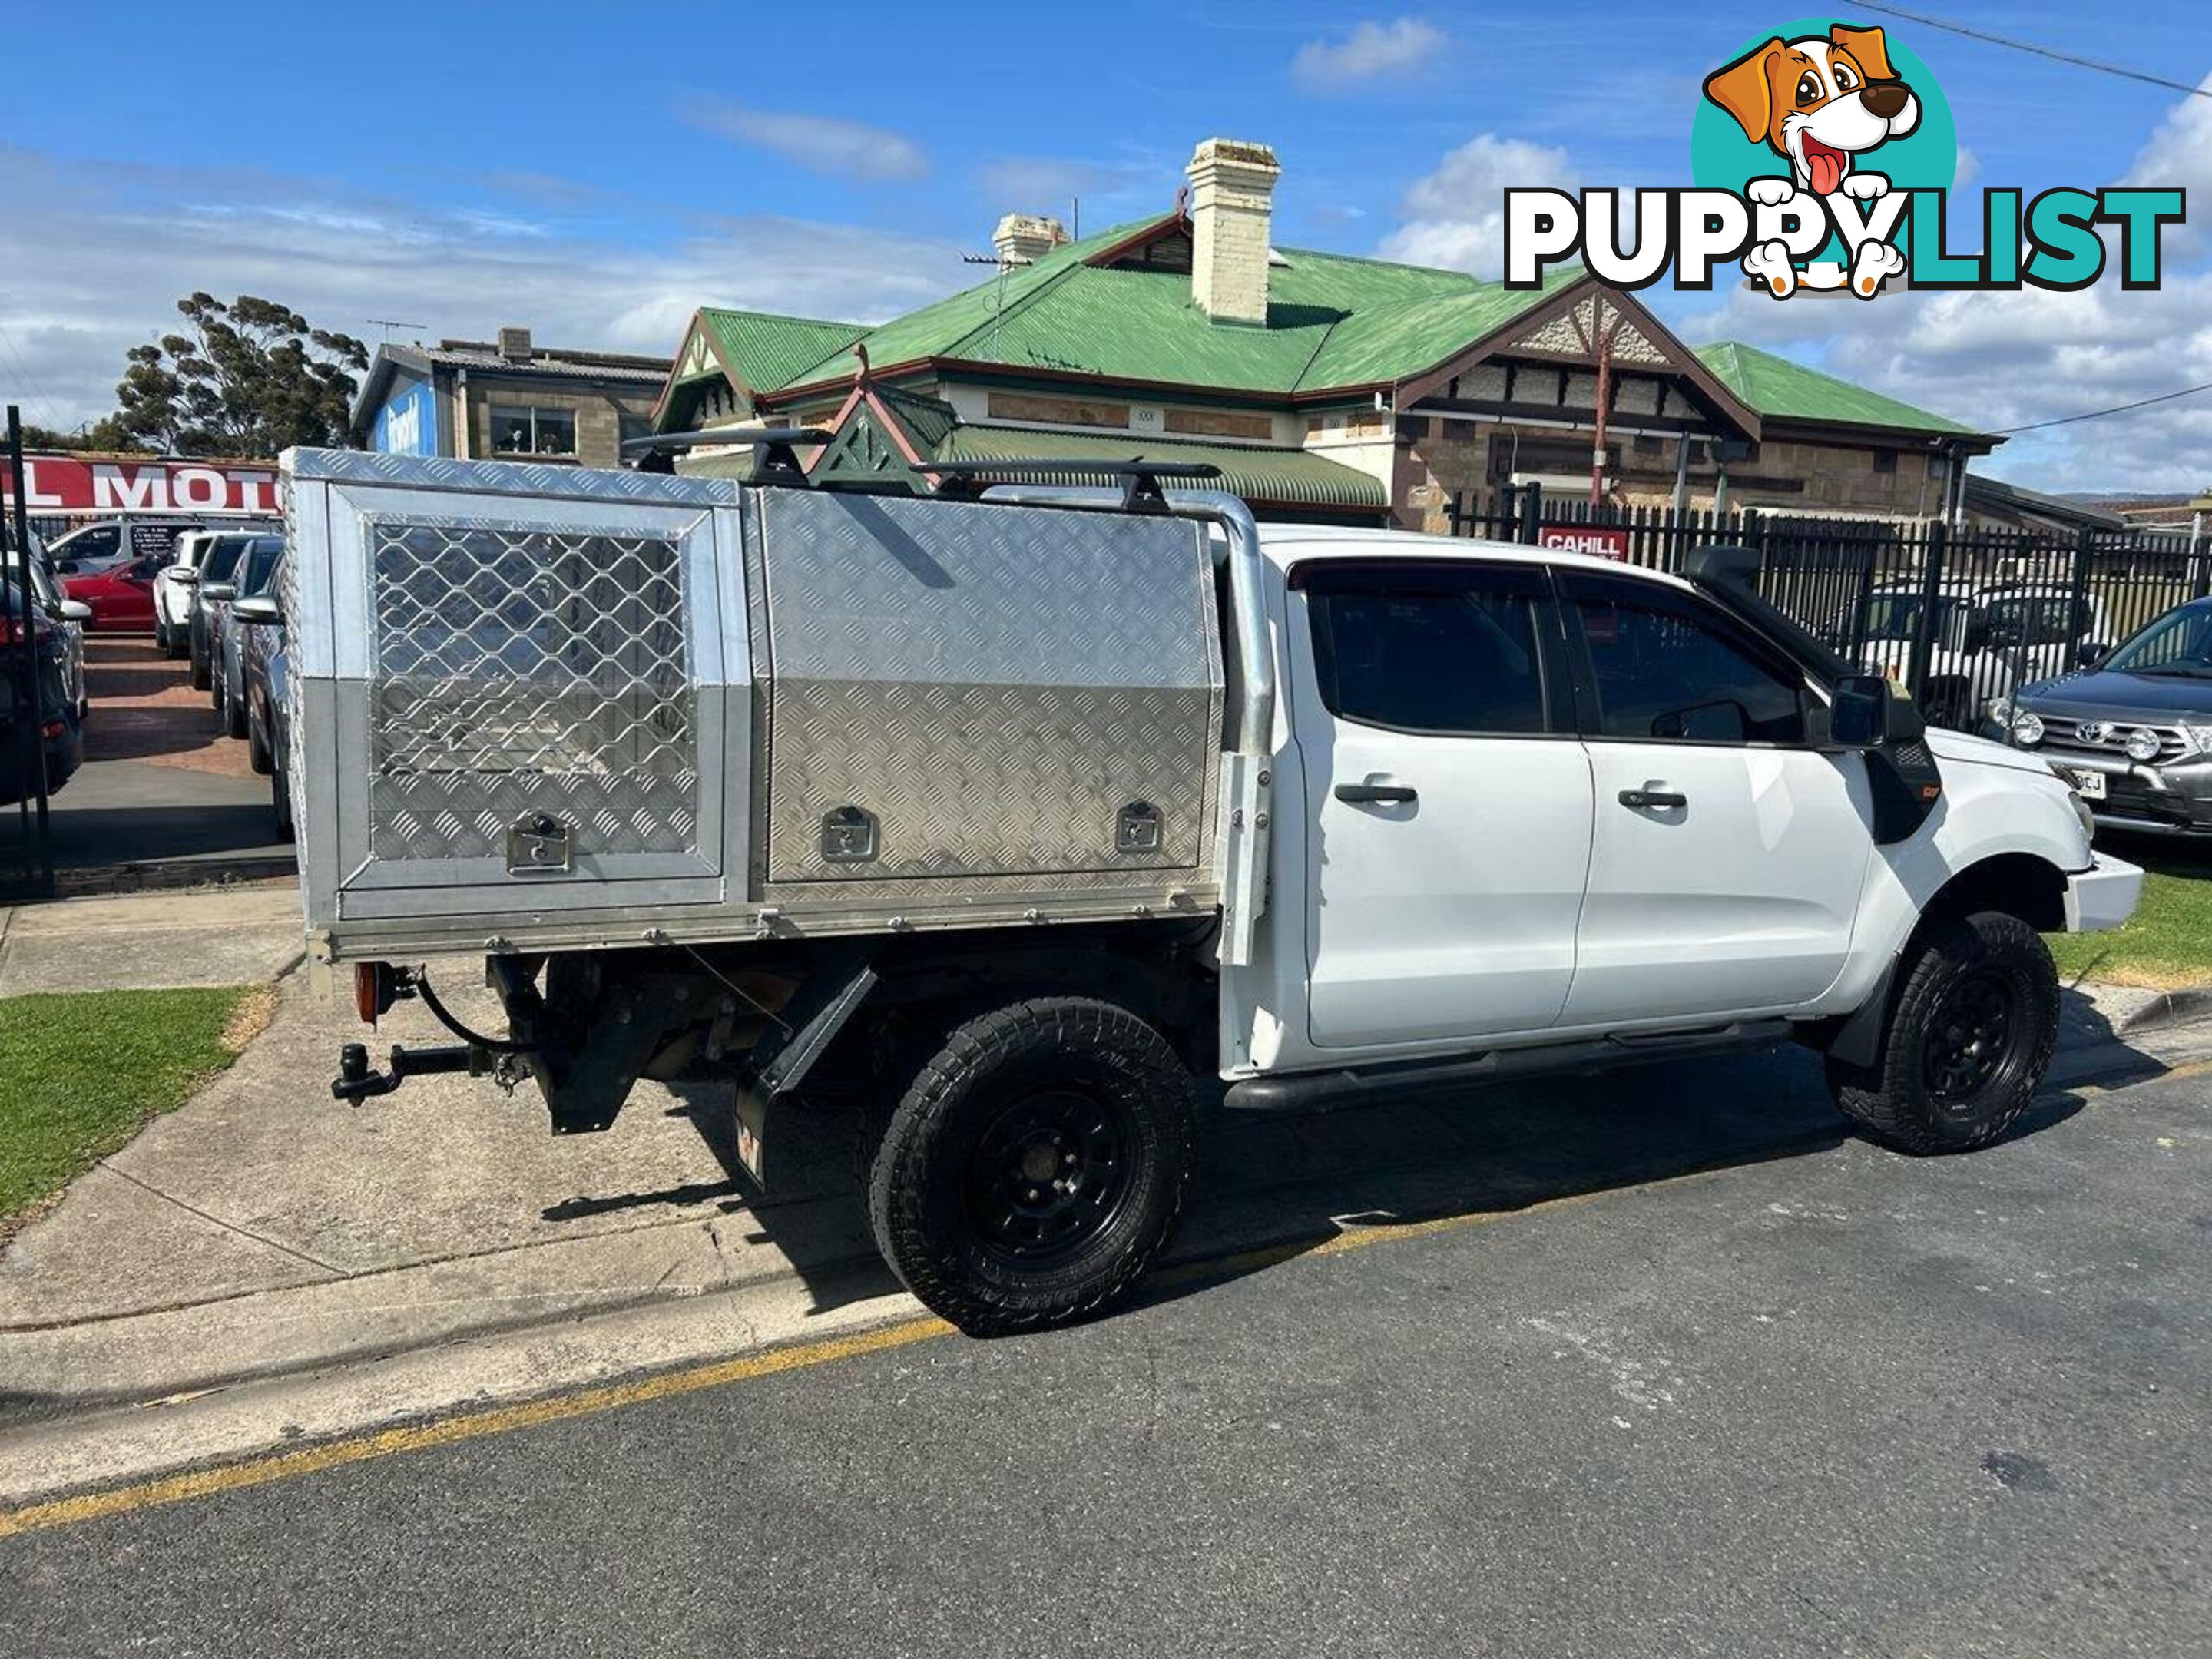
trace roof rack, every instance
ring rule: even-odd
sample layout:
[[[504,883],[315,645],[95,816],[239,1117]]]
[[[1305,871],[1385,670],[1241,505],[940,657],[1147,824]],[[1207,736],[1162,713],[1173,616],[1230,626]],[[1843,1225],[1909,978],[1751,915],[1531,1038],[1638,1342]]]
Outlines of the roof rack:
[[[829,443],[834,434],[823,429],[801,427],[732,427],[653,434],[622,441],[619,449],[624,457],[635,457],[641,471],[668,471],[668,466],[654,467],[648,464],[653,459],[675,451],[706,447],[750,447],[760,452],[754,481],[767,483],[805,485],[808,481],[804,465],[798,460],[794,446]]]
[[[1221,477],[1221,468],[1211,463],[1153,461],[1134,457],[1126,460],[1065,459],[946,460],[911,464],[911,470],[947,477],[979,478],[989,481],[1082,483],[1102,477],[1120,480],[1121,511],[1163,514],[1170,509],[1161,480],[1210,481]]]

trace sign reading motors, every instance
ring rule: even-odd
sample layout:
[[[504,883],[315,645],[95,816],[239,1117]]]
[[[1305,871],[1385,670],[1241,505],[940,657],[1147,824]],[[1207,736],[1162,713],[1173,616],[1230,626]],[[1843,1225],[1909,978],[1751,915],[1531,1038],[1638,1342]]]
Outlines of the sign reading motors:
[[[268,515],[277,512],[276,474],[273,468],[170,459],[128,462],[89,461],[69,456],[41,455],[24,459],[26,510],[33,513],[230,513]],[[4,469],[0,469],[0,499],[12,499],[12,486]]]

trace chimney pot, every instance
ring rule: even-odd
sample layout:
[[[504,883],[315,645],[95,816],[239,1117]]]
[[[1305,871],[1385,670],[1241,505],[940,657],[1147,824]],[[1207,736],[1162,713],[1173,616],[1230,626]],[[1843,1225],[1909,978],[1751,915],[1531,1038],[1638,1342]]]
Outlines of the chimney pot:
[[[1070,240],[1065,227],[1055,218],[1044,216],[1010,213],[1003,216],[994,231],[992,242],[1001,266],[1034,263],[1054,248]]]
[[[497,349],[500,356],[509,362],[527,362],[533,355],[532,333],[529,328],[507,325],[500,327],[497,332]]]
[[[1212,320],[1264,325],[1267,319],[1272,192],[1281,172],[1273,152],[1267,145],[1214,137],[1199,144],[1187,169],[1193,249],[1192,279],[1194,301]]]

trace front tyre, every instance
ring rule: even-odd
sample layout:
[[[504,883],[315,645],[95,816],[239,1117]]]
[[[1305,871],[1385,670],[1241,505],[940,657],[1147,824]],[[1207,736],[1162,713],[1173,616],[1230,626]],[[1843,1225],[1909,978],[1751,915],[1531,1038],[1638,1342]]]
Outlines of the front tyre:
[[[1935,926],[1915,948],[1885,1035],[1881,1052],[1871,1066],[1853,1066],[1830,1058],[1826,1073],[1838,1106],[1872,1138],[1904,1151],[1924,1154],[1972,1149],[1994,1140],[2019,1120],[2045,1075],[2055,1046],[2058,1020],[2057,975],[2044,940],[2026,922],[2003,913],[1984,912]]]
[[[1089,999],[1058,997],[1022,1002],[967,1021],[922,1067],[893,1114],[870,1169],[870,1216],[876,1240],[886,1260],[921,1302],[971,1335],[999,1334],[1072,1319],[1101,1308],[1134,1284],[1166,1243],[1180,1209],[1192,1158],[1196,1096],[1193,1079],[1158,1030],[1123,1009]]]

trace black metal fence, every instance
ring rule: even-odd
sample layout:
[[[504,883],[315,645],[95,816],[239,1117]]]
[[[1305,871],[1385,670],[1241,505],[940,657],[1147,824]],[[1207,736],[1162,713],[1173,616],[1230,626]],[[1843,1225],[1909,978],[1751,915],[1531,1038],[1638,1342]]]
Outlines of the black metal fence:
[[[2028,682],[2073,668],[2086,652],[2109,648],[2178,604],[2212,593],[2212,550],[2165,534],[2085,529],[2071,537],[2036,532],[1955,531],[1942,522],[1872,520],[1626,507],[1547,497],[1534,485],[1502,492],[1490,510],[1471,510],[1455,497],[1449,512],[1455,534],[1588,551],[1646,568],[1678,572],[1689,551],[1704,545],[1747,546],[1759,554],[1762,596],[1842,653],[1911,687],[1931,722],[1965,730],[1979,725],[1990,702]]]

